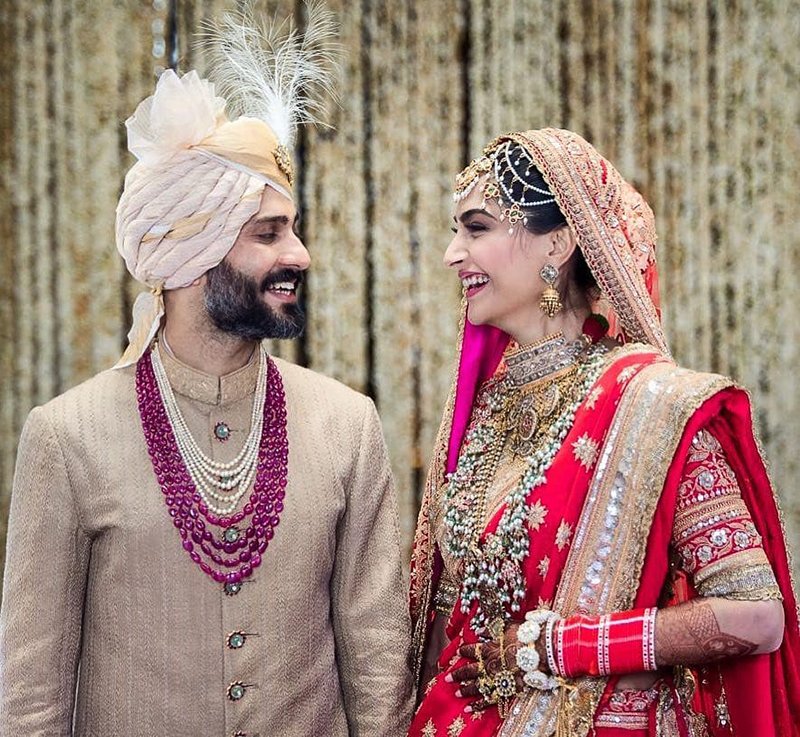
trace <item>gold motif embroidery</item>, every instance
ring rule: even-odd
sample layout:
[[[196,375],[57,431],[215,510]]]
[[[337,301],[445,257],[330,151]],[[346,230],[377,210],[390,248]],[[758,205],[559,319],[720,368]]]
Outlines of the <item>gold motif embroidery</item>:
[[[534,504],[530,506],[528,514],[528,524],[531,529],[537,532],[545,520],[548,510],[543,504],[541,500],[537,500]]]
[[[545,556],[538,562],[538,571],[542,578],[546,577],[550,564],[550,560],[549,556]]]
[[[658,697],[659,691],[657,687],[646,690],[640,690],[628,689],[614,692],[607,703],[600,708],[595,719],[595,727],[606,727],[625,730],[647,730],[649,722],[649,709]]]
[[[459,737],[465,728],[465,723],[462,717],[458,715],[453,721],[448,728],[447,735],[449,737]]]
[[[590,438],[588,434],[582,434],[573,444],[573,454],[576,460],[578,460],[585,470],[589,471],[594,464],[599,450],[599,443],[595,440]]]
[[[634,364],[623,369],[619,374],[616,381],[620,384],[624,383],[630,380],[630,378],[636,374],[640,368],[640,364]]]
[[[594,409],[599,398],[604,391],[601,386],[597,386],[590,392],[584,405],[589,409]]]
[[[572,533],[572,526],[564,520],[562,520],[556,534],[556,545],[560,552],[568,544]]]
[[[422,733],[423,737],[436,737],[437,731],[432,719],[430,718],[423,728]]]

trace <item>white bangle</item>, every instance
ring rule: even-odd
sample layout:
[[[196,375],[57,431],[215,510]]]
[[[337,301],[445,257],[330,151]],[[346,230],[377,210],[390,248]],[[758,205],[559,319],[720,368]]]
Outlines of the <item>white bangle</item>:
[[[543,633],[552,633],[552,626],[559,619],[558,614],[546,609],[537,609],[526,613],[524,623],[520,625],[517,634],[517,639],[524,645],[516,653],[517,666],[524,672],[523,681],[527,686],[539,690],[555,690],[558,686],[558,680],[540,670],[541,660],[535,645]],[[546,645],[548,664],[552,660],[550,652],[551,645],[548,639]]]

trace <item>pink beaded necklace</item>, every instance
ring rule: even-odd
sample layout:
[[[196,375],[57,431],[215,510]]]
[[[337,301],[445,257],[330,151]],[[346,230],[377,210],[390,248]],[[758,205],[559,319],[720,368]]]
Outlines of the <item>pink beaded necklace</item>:
[[[181,454],[158,387],[152,364],[151,352],[147,351],[137,363],[136,384],[139,411],[150,458],[170,516],[181,537],[183,547],[204,573],[219,583],[236,584],[249,577],[259,565],[280,520],[287,482],[288,458],[285,393],[279,371],[271,359],[267,358],[267,395],[264,407],[264,420],[260,443],[256,476],[249,500],[241,510],[228,517],[219,517],[211,512],[198,494]],[[246,520],[248,525],[243,529],[236,527]],[[221,534],[215,535],[215,528],[221,529]]]

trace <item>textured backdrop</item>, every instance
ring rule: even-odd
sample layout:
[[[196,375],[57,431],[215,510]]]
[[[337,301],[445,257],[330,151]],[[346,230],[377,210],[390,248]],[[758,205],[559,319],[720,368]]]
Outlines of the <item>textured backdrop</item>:
[[[315,261],[308,288],[310,325],[304,340],[275,350],[371,394],[378,401],[398,483],[403,533],[410,540],[422,478],[450,376],[459,289],[440,264],[448,240],[452,175],[490,138],[501,132],[549,125],[573,128],[594,143],[647,197],[657,214],[666,327],[675,355],[686,366],[728,373],[750,388],[795,547],[800,523],[800,399],[795,371],[800,358],[800,256],[796,226],[800,195],[796,173],[800,165],[800,6],[790,0],[715,2],[711,0],[408,0],[328,1],[340,15],[346,58],[341,78],[342,105],[329,116],[336,129],[306,133],[298,150],[304,235]],[[123,345],[135,285],[129,281],[113,246],[114,210],[124,172],[130,164],[122,122],[154,85],[154,69],[173,48],[168,1],[0,0],[0,248],[0,521],[5,519],[18,434],[29,409],[113,363]],[[199,23],[236,2],[177,0],[176,28],[179,68],[204,67],[190,47]],[[303,18],[300,3],[286,0],[267,6]]]

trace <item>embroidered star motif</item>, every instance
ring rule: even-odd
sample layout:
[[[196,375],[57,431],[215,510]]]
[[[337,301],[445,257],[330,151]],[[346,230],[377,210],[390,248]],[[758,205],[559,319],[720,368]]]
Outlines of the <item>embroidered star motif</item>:
[[[573,444],[573,455],[587,471],[593,466],[596,460],[599,448],[598,442],[585,433],[576,440]]]
[[[588,395],[585,403],[588,409],[594,409],[595,406],[599,398],[604,391],[602,387],[597,386]]]
[[[560,552],[567,545],[572,534],[572,528],[563,518],[556,533],[556,544]]]
[[[640,364],[634,364],[623,369],[619,374],[617,378],[617,383],[621,384],[627,381],[639,370]]]
[[[473,711],[471,715],[472,720],[476,721],[482,719],[485,712],[481,711]]]
[[[538,562],[538,570],[543,579],[545,577],[549,568],[550,560],[549,556],[545,556]]]
[[[535,504],[531,505],[528,511],[528,523],[530,528],[535,531],[539,529],[543,523],[547,514],[548,510],[542,503],[541,500],[537,500]]]
[[[423,728],[421,734],[425,737],[436,737],[437,731],[432,719],[429,719]]]
[[[537,603],[537,608],[542,609],[547,609],[552,610],[553,606],[553,603],[551,599],[544,599],[540,596]]]
[[[450,725],[447,732],[447,737],[459,737],[466,726],[464,721],[462,717],[458,715]]]
[[[436,676],[435,675],[428,683],[425,690],[426,695],[431,691],[436,684],[437,680]]]

